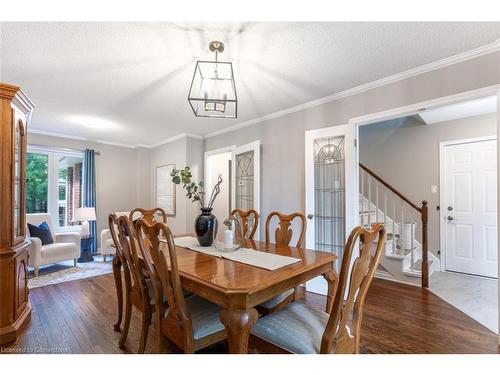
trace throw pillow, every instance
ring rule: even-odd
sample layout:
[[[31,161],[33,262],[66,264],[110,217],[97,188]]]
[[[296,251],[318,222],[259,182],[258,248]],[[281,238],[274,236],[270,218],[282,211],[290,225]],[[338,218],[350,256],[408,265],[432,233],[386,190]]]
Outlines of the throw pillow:
[[[52,244],[54,242],[52,234],[49,226],[46,221],[37,226],[27,223],[31,238],[32,237],[36,237],[40,239],[42,243],[42,245]]]

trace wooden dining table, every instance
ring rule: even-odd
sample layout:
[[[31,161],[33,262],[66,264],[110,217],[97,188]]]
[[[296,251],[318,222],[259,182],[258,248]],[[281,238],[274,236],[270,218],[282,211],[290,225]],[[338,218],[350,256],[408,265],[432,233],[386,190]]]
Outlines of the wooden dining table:
[[[245,247],[257,250],[300,259],[299,262],[274,270],[269,270],[226,259],[220,258],[178,246],[176,247],[180,279],[183,288],[220,306],[220,319],[225,327],[228,339],[230,353],[243,354],[248,352],[248,345],[251,328],[258,318],[258,314],[255,307],[275,296],[319,276],[323,276],[328,284],[328,289],[326,309],[330,313],[338,278],[334,268],[334,261],[338,258],[334,254],[289,246],[280,246],[252,240],[245,240]],[[119,259],[115,256],[113,260],[113,269],[117,290],[121,292],[121,266]]]

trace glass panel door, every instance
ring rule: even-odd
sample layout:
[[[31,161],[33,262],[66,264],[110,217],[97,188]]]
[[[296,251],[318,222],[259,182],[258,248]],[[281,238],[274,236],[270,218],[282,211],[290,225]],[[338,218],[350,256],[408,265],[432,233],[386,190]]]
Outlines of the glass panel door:
[[[333,253],[339,258],[335,263],[335,269],[339,271],[344,248],[347,237],[350,232],[358,223],[358,208],[359,193],[357,189],[357,153],[354,142],[356,131],[356,127],[349,125],[344,125],[308,131],[305,134],[305,201],[307,219],[306,248]],[[323,294],[327,294],[327,285],[322,276],[307,282],[306,288],[311,291]]]
[[[330,252],[335,254],[341,258],[345,240],[345,161],[344,154],[345,136],[319,138],[314,140],[314,185],[315,219],[314,223],[315,241],[315,249]]]
[[[260,215],[260,142],[256,141],[245,145],[237,147],[232,151],[232,196],[231,209],[238,208],[244,210],[255,209]],[[249,226],[252,227],[254,225],[253,216],[249,216]],[[259,240],[259,232],[257,231],[254,238]]]

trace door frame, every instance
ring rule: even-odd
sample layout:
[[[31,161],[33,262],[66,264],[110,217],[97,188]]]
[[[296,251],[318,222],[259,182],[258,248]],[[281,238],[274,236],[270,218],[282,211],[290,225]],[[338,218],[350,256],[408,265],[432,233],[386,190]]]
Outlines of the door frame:
[[[225,147],[204,152],[204,162],[203,169],[204,189],[207,195],[211,193],[207,191],[208,185],[209,175],[210,169],[210,165],[209,161],[210,157],[216,155],[226,153],[231,153],[236,147],[236,145],[233,145]],[[232,182],[233,181],[229,181],[230,185],[229,194],[229,203],[231,207],[232,201],[232,197],[233,193],[232,186]],[[232,180],[232,175],[230,179]]]
[[[463,101],[483,98],[496,95],[497,99],[497,137],[500,132],[500,84],[497,84],[467,91],[452,95],[445,96],[408,105],[394,108],[349,119],[349,123],[353,126],[367,126],[382,121],[389,120],[408,115],[414,115],[423,109],[428,109],[445,105],[457,103]],[[497,186],[500,186],[500,163],[497,163]],[[497,199],[497,218],[499,224],[500,222],[500,199]],[[500,276],[500,240],[498,240],[498,267]],[[500,301],[500,277],[498,279],[498,297]],[[500,155],[500,142],[497,142],[497,155]],[[500,224],[497,227],[497,234],[500,239]],[[499,307],[499,322],[498,326],[500,332],[500,304]],[[500,347],[500,333],[498,336],[498,343]],[[357,174],[359,186],[359,169]],[[359,159],[359,147],[357,151]]]
[[[439,143],[439,199],[441,211],[439,216],[440,234],[440,271],[445,272],[450,272],[446,270],[446,224],[442,209],[446,198],[445,189],[443,188],[445,179],[445,151],[447,146],[481,142],[494,140],[498,140],[496,134],[487,136],[468,138],[449,141],[443,141]],[[485,277],[480,275],[472,275],[470,276]],[[497,185],[497,196],[498,194],[498,183]],[[497,155],[497,165],[498,163],[498,153]]]

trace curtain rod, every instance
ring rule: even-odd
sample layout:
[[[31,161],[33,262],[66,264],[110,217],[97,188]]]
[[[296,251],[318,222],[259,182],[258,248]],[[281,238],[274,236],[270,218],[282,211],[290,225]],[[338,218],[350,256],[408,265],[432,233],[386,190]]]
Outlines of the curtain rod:
[[[56,147],[48,145],[37,144],[33,144],[29,143],[27,148],[31,147],[43,149],[45,149],[49,151],[53,151],[58,152],[56,151],[65,152],[79,152],[83,153],[85,151],[80,149],[66,148]],[[102,154],[98,151],[94,150],[95,154],[95,155],[99,156]]]

